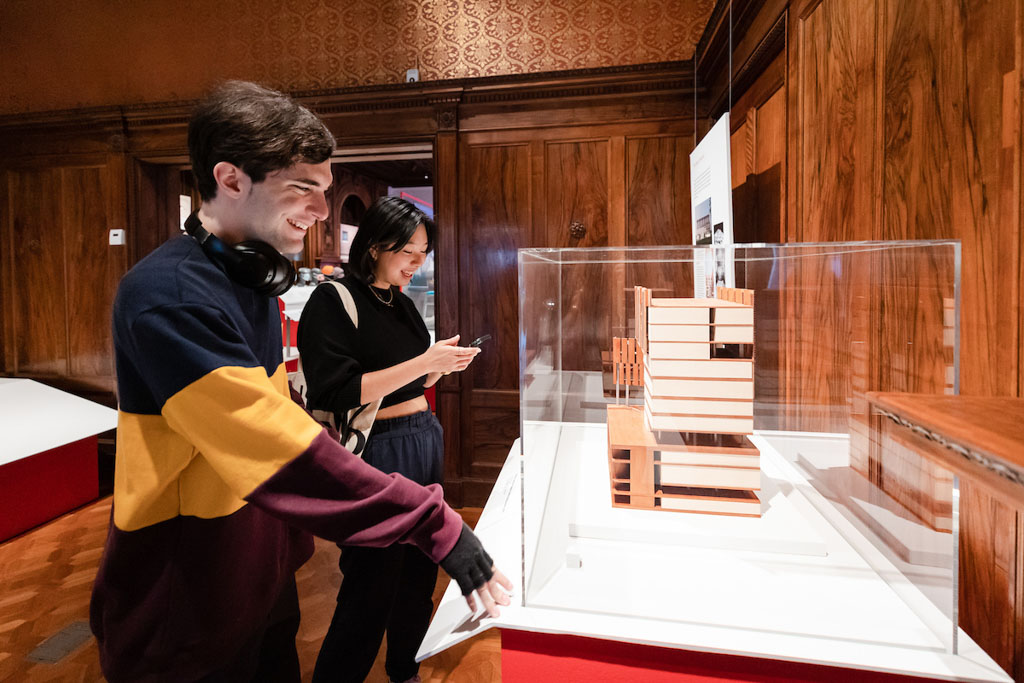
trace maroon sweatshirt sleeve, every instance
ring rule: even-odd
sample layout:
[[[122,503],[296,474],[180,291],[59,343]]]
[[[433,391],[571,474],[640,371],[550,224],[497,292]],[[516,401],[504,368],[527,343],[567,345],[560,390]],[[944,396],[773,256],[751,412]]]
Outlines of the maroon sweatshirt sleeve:
[[[361,546],[382,547],[396,543],[407,543],[417,546],[435,562],[440,562],[454,546],[462,529],[462,521],[458,514],[444,503],[442,489],[437,485],[423,487],[397,474],[385,474],[367,464],[343,447],[324,430],[316,437],[305,451],[285,465],[245,497],[247,501],[292,524],[334,542]]]

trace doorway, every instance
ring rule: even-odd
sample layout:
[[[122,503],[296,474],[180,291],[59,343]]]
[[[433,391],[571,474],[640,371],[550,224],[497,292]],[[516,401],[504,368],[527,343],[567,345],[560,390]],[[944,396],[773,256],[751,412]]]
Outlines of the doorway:
[[[363,214],[376,199],[382,196],[398,196],[412,203],[429,217],[434,218],[434,159],[432,143],[419,143],[366,147],[347,147],[339,150],[332,161],[333,184],[328,193],[329,216],[314,239],[307,242],[307,250],[312,250],[309,266],[322,269],[327,265],[343,268],[348,260],[348,252]],[[433,342],[436,336],[434,309],[435,277],[435,259],[432,251],[404,291],[413,301],[424,320]]]

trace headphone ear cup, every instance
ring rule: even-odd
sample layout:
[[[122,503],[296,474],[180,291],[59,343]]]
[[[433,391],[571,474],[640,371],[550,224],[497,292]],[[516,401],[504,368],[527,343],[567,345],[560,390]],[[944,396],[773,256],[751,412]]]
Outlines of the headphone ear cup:
[[[261,294],[270,297],[277,297],[287,291],[295,282],[295,271],[291,262],[270,245],[261,241],[247,241],[234,245],[228,245],[206,230],[199,219],[197,212],[193,212],[185,221],[186,232],[197,240],[206,254],[222,267],[226,273],[232,280]]]
[[[260,241],[247,241],[234,245],[231,250],[233,263],[229,267],[229,274],[236,282],[252,289],[258,293],[270,297],[277,297],[287,291],[294,284],[296,273],[291,262],[270,245]]]

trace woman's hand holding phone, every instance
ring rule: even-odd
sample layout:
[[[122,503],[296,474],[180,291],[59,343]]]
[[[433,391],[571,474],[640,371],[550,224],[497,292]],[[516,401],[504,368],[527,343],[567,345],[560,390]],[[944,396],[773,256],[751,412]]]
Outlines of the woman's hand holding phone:
[[[439,372],[446,375],[452,372],[461,372],[468,366],[480,351],[479,347],[465,347],[457,346],[460,334],[450,338],[439,341],[429,348],[425,354],[428,364],[429,372]]]

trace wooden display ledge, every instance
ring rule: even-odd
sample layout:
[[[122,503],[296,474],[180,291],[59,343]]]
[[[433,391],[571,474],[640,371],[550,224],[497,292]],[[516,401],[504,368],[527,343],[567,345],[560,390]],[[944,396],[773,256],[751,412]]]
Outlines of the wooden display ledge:
[[[959,561],[959,624],[1014,680],[1024,681],[1024,545],[1024,399],[1011,397],[973,397],[871,392],[866,395],[871,406],[869,447],[884,469],[888,458],[900,459],[899,452],[909,450],[961,479]]]
[[[906,438],[913,439],[921,454],[981,486],[1016,508],[1024,508],[1024,398],[945,396],[880,392],[870,392],[867,396],[874,414],[905,427]]]

